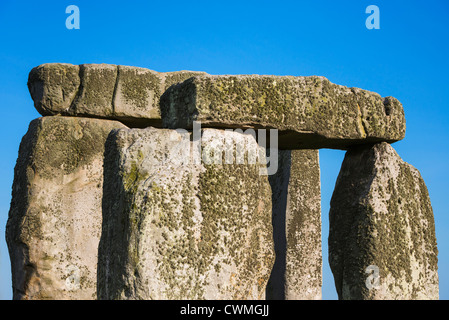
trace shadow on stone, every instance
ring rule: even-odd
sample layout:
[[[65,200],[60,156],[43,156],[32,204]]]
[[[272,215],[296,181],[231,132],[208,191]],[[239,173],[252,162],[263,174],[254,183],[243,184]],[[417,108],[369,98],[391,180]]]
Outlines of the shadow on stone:
[[[286,235],[286,215],[288,191],[291,163],[291,150],[279,150],[279,165],[276,174],[269,176],[269,181],[272,191],[272,213],[273,235],[276,258],[266,289],[266,300],[285,300],[285,283],[286,261],[287,242]]]

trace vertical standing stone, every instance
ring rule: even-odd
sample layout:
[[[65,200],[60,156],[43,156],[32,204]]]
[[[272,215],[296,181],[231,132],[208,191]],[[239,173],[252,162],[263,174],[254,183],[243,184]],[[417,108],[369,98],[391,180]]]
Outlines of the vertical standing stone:
[[[190,152],[194,153],[199,141],[195,134],[191,143],[191,132],[178,133],[174,130],[149,128],[141,129],[117,130],[111,135],[106,148],[105,175],[105,191],[103,201],[103,231],[99,249],[98,280],[98,299],[264,299],[266,285],[274,260],[271,219],[271,193],[267,175],[260,175],[261,163],[251,162],[247,158],[242,164],[225,162],[230,159],[222,153],[223,141],[260,151],[256,141],[252,136],[223,130],[205,129],[201,135],[202,161],[196,162],[196,157],[190,157]]]
[[[320,174],[318,150],[279,150],[279,168],[276,174],[269,177],[273,195],[273,223],[276,258],[271,277],[267,289],[267,298],[272,299],[303,300],[312,300],[321,299],[322,271],[321,242],[321,208],[320,185]]]
[[[329,254],[331,268],[334,276],[339,299],[438,299],[437,248],[433,213],[427,189],[418,170],[403,161],[389,144],[382,143],[350,149],[346,154],[331,201],[330,216]]]
[[[55,116],[39,118],[31,122],[28,131],[22,140],[15,171],[10,212],[6,228],[6,236],[12,267],[13,299],[96,299],[96,278],[98,245],[101,231],[101,206],[103,187],[103,162],[104,144],[109,133],[114,128],[124,128],[123,124],[113,121],[93,119]]]

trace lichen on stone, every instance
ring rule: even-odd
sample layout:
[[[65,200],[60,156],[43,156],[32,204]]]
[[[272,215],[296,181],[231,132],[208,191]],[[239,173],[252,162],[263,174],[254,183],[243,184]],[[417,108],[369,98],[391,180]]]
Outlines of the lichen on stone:
[[[337,289],[340,299],[438,299],[437,251],[432,209],[427,190],[419,173],[415,168],[403,161],[389,144],[382,143],[355,148],[346,154],[331,202],[329,247],[330,253],[330,265],[333,272]],[[366,269],[370,266],[377,266],[381,283],[379,288],[370,288],[364,284],[368,276]]]
[[[185,140],[190,145],[190,133],[177,134],[175,130],[151,129],[120,130],[112,134],[107,147],[109,160],[105,164],[108,184],[114,189],[117,196],[104,199],[105,221],[108,221],[100,246],[100,261],[105,261],[112,251],[120,256],[120,263],[103,265],[100,275],[100,298],[153,299],[185,299],[262,298],[272,263],[271,197],[267,177],[259,175],[260,164],[212,164],[176,163],[167,158],[167,152],[172,144]],[[202,136],[212,138],[228,133],[221,130],[205,129]],[[114,234],[125,242],[113,241],[110,237]],[[108,274],[114,273],[118,278],[108,278]],[[244,135],[233,134],[242,140]],[[112,217],[122,219],[121,224]],[[189,136],[186,140],[181,135]]]

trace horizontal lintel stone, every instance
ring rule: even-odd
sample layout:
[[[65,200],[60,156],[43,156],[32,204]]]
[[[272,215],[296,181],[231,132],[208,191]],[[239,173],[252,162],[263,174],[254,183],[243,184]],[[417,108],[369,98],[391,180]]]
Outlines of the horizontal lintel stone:
[[[90,117],[118,120],[132,127],[160,126],[161,122],[159,100],[163,92],[174,83],[181,82],[194,75],[205,74],[204,72],[182,71],[162,73],[143,68],[108,64],[88,64],[76,65],[60,63],[47,63],[33,68],[29,74],[28,87],[36,109],[42,116],[56,115]]]
[[[169,128],[191,128],[194,121],[200,121],[203,127],[273,128],[279,130],[279,149],[315,149],[322,148],[347,149],[353,145],[383,141],[394,142],[403,139],[405,135],[405,118],[401,103],[393,97],[382,98],[379,94],[357,88],[350,88],[332,83],[324,77],[313,76],[303,77],[255,75],[200,75],[188,79],[169,88],[161,97],[161,111],[163,126]]]

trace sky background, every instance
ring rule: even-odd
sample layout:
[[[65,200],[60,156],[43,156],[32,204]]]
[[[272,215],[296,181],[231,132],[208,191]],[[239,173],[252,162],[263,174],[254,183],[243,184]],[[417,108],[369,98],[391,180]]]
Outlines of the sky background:
[[[29,71],[41,63],[62,62],[75,64],[90,63],[107,63],[143,67],[162,72],[185,70],[205,71],[211,74],[259,74],[305,76],[313,75],[324,76],[334,83],[374,91],[383,96],[394,96],[402,102],[407,122],[407,130],[405,139],[392,145],[401,157],[420,171],[428,187],[434,212],[439,255],[440,299],[449,299],[449,232],[448,199],[449,181],[448,158],[449,92],[448,87],[449,61],[449,0],[409,1],[363,1],[244,1],[222,0],[194,1],[14,1],[0,0],[0,105],[4,121],[0,127],[0,134],[4,137],[0,164],[0,299],[12,298],[10,263],[4,235],[10,202],[14,168],[21,139],[26,132],[30,121],[40,116],[34,108],[26,84]],[[328,263],[327,244],[329,203],[344,154],[343,150],[320,150],[322,191],[323,299],[337,299],[335,288]],[[373,4],[380,8],[380,30],[368,30],[364,24],[369,15],[365,11],[366,7]],[[73,4],[80,8],[80,30],[66,29],[66,7]]]

